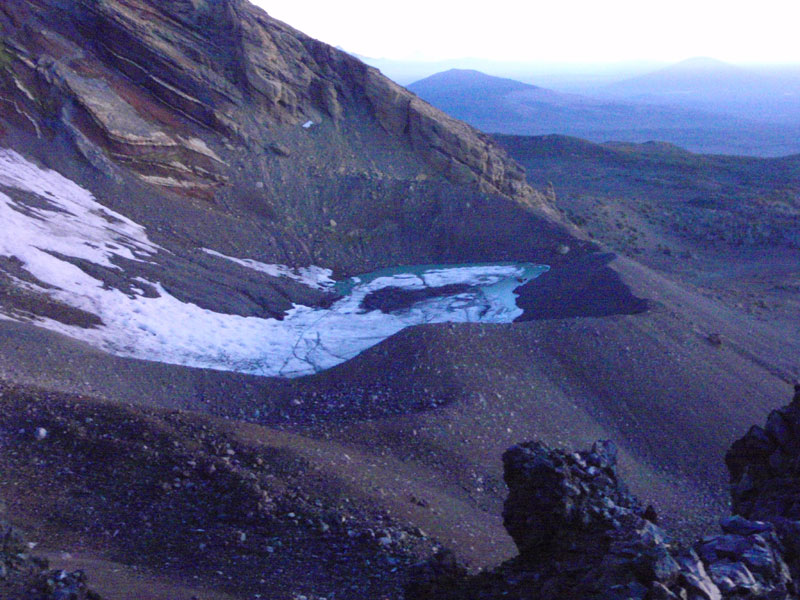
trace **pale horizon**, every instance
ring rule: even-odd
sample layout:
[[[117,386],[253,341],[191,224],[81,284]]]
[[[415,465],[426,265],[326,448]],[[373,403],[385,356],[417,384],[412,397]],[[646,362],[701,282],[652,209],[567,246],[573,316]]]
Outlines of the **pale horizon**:
[[[301,3],[252,0],[272,16],[311,36],[350,52],[374,59],[427,62],[472,59],[506,62],[575,63],[676,62],[694,57],[707,57],[738,64],[800,64],[800,46],[796,42],[795,24],[800,21],[800,6],[774,0],[764,0],[754,12],[751,3],[736,5],[729,2],[676,0],[668,5],[655,5],[632,0],[613,0],[603,3],[574,0],[548,6],[523,6],[507,0],[497,0],[487,12],[485,3],[473,1],[435,3],[409,0],[401,5],[352,0],[333,3],[316,0]]]

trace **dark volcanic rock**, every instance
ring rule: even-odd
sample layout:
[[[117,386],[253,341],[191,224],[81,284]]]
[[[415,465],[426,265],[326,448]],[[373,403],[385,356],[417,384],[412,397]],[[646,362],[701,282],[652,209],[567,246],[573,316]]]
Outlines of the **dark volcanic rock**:
[[[796,384],[794,397],[790,405],[770,413],[764,428],[753,426],[744,437],[734,443],[725,458],[731,477],[731,492],[733,513],[743,518],[764,521],[772,525],[786,548],[786,558],[795,579],[800,577],[800,390]]]
[[[797,432],[800,427],[800,405],[796,398],[792,405],[771,414],[766,431],[755,427],[733,446],[727,457],[732,476],[735,515],[721,520],[722,534],[708,536],[690,548],[673,545],[664,531],[654,523],[654,510],[644,509],[616,477],[616,449],[611,442],[597,442],[591,451],[572,453],[551,449],[537,441],[509,448],[503,457],[505,477],[510,492],[504,508],[504,524],[519,548],[519,556],[492,571],[470,576],[449,560],[439,559],[418,568],[414,582],[407,589],[414,599],[584,599],[647,599],[798,598],[796,585],[800,524],[794,515],[800,500],[796,469],[798,462]]]
[[[612,253],[586,255],[570,263],[568,267],[553,268],[518,290],[517,305],[524,310],[524,314],[516,320],[521,321],[581,317],[598,317],[622,314],[637,314],[645,311],[649,307],[647,300],[634,296],[616,272],[606,265],[616,257]]]
[[[625,489],[616,478],[616,449],[613,442],[596,442],[591,452],[570,454],[551,450],[538,441],[512,447],[503,456],[505,479],[510,491],[504,507],[504,525],[514,540],[524,560],[535,561],[563,549],[585,544],[587,536],[593,537],[615,527],[621,518],[633,516],[643,520],[644,508]],[[605,549],[597,547],[597,551],[602,554]]]
[[[796,396],[791,404],[770,413],[765,428],[753,426],[744,437],[734,443],[725,458],[731,476],[733,512],[746,518],[766,520],[787,519],[794,521],[800,519],[800,422],[800,402]]]
[[[0,519],[0,598],[12,600],[18,599],[35,600],[100,600],[100,596],[88,589],[86,575],[81,571],[69,572],[62,570],[49,570],[47,561],[28,555],[29,548],[21,533]]]
[[[378,310],[388,313],[409,308],[416,303],[433,298],[451,296],[470,291],[472,287],[465,284],[453,284],[437,287],[428,287],[416,290],[396,287],[385,287],[370,293],[363,299],[360,306],[366,310]]]

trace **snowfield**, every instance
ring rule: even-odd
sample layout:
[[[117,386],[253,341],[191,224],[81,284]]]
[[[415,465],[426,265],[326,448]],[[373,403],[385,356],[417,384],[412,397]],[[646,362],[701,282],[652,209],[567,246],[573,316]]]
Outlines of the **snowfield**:
[[[334,287],[336,282],[331,277],[333,273],[328,269],[312,265],[295,269],[285,265],[264,263],[250,259],[241,259],[229,256],[203,247],[203,252],[235,263],[248,268],[276,277],[287,277],[313,288],[322,290]]]
[[[54,171],[41,169],[13,151],[0,149],[0,257],[13,257],[36,282],[25,281],[7,272],[16,285],[47,295],[60,302],[98,316],[103,325],[86,329],[34,315],[23,315],[0,307],[0,319],[24,320],[71,337],[117,355],[176,364],[269,376],[294,377],[314,373],[344,362],[406,327],[426,323],[461,322],[509,323],[523,313],[516,305],[515,289],[547,270],[547,266],[527,264],[443,265],[392,268],[340,282],[333,281],[330,270],[314,266],[294,268],[227,256],[206,248],[204,252],[275,277],[286,277],[318,289],[336,289],[344,296],[327,309],[296,305],[280,320],[222,314],[181,301],[165,291],[158,281],[141,281],[156,290],[159,297],[148,297],[137,287],[126,291],[110,288],[68,260],[79,259],[110,269],[121,270],[118,259],[155,262],[162,249],[149,240],[144,227],[96,202],[92,194]],[[387,288],[417,290],[460,284],[459,294],[439,295],[434,291],[424,299],[390,313],[363,309],[362,302],[370,293]]]

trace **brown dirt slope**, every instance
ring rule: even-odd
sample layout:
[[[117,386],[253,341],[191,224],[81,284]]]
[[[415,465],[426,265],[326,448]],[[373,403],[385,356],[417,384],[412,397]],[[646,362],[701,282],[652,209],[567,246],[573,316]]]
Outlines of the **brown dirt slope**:
[[[414,474],[442,504],[459,498],[459,510],[497,513],[504,494],[497,456],[516,440],[540,438],[554,445],[584,444],[602,437],[617,440],[626,459],[627,477],[643,500],[654,503],[666,517],[691,525],[708,520],[722,511],[727,493],[719,462],[729,443],[753,422],[762,419],[793,375],[798,349],[782,328],[727,307],[632,262],[620,258],[610,265],[637,298],[649,298],[650,310],[640,314],[541,320],[509,325],[457,325],[419,327],[400,333],[350,362],[316,376],[290,381],[262,379],[111,358],[69,342],[53,343],[55,337],[45,333],[23,345],[13,338],[3,337],[3,371],[10,375],[22,363],[17,377],[32,383],[35,378],[56,389],[74,389],[141,404],[200,409],[246,421],[261,422],[319,440],[333,440],[378,462]],[[475,565],[505,557],[511,546],[498,524],[479,544],[460,544]],[[473,535],[469,527],[457,526],[451,535]],[[443,520],[437,526],[444,537],[452,521]],[[392,498],[404,495],[402,487],[387,493]]]

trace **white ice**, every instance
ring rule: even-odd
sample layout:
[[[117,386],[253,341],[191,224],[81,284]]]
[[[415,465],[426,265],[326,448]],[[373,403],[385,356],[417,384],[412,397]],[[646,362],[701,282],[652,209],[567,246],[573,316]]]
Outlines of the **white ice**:
[[[209,254],[238,264],[245,267],[276,277],[286,277],[316,289],[328,289],[333,287],[336,283],[332,278],[333,271],[313,265],[297,268],[293,268],[286,265],[264,263],[250,259],[242,259],[229,256],[203,247],[202,251]]]
[[[143,227],[98,203],[87,191],[57,173],[37,167],[13,151],[0,149],[0,186],[36,194],[40,208],[33,208],[0,191],[0,256],[16,257],[43,286],[17,282],[50,295],[58,301],[99,316],[103,325],[91,328],[72,327],[51,319],[35,317],[34,323],[77,339],[114,354],[169,363],[270,376],[294,377],[317,372],[345,361],[404,328],[423,323],[458,322],[510,322],[520,314],[514,290],[547,268],[528,264],[467,265],[395,268],[354,278],[340,286],[345,295],[328,309],[295,305],[281,320],[221,314],[181,301],[166,292],[158,282],[140,280],[157,290],[159,297],[147,298],[138,287],[127,293],[108,288],[76,266],[54,255],[78,258],[109,268],[120,269],[112,259],[153,260],[159,249],[147,236]],[[418,289],[461,283],[471,286],[467,293],[428,299],[391,314],[361,309],[361,302],[369,293],[388,286]],[[334,286],[329,270],[311,266],[303,270],[230,257],[206,249],[211,254],[275,276],[288,277],[323,290]],[[22,318],[15,313],[0,311],[0,318]]]

